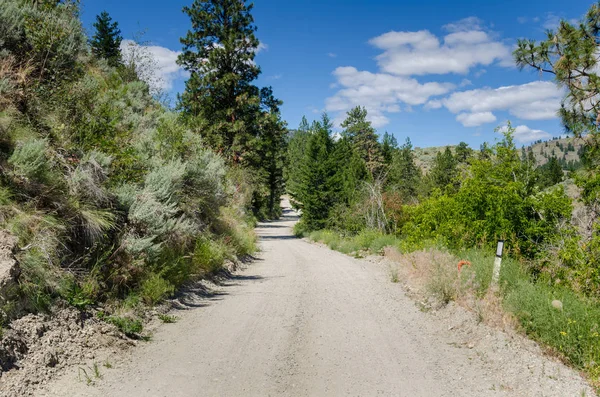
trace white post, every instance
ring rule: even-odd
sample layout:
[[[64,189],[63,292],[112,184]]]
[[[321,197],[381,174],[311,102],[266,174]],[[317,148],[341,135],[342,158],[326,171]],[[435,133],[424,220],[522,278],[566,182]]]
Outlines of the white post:
[[[495,257],[493,273],[492,282],[493,286],[494,285],[498,284],[501,266],[502,257],[504,245],[504,240],[499,240],[497,246],[496,257]]]

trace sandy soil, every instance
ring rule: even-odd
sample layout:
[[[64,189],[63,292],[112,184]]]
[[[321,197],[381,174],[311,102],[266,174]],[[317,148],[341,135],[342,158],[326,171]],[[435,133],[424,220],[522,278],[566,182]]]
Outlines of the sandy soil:
[[[405,396],[590,396],[594,393],[577,373],[543,354],[536,344],[521,337],[477,324],[471,314],[453,305],[433,313],[421,312],[399,285],[391,282],[388,269],[380,263],[355,259],[293,237],[291,227],[296,220],[295,214],[288,209],[280,221],[261,224],[258,229],[262,251],[257,261],[235,275],[212,296],[193,308],[176,313],[180,318],[179,322],[158,327],[152,341],[122,355],[108,357],[113,368],[100,367],[101,377],[88,386],[78,375],[78,368],[74,368],[38,392],[39,396]]]

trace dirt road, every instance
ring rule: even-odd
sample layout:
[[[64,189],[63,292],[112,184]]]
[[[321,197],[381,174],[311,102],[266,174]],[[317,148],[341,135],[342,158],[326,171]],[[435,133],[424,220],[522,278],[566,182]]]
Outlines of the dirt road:
[[[421,312],[396,283],[392,283],[384,266],[364,260],[357,260],[292,237],[291,227],[296,218],[288,209],[281,221],[262,224],[258,229],[262,251],[258,260],[228,282],[219,293],[199,307],[184,312],[177,323],[161,325],[151,341],[120,358],[111,357],[112,369],[101,368],[103,378],[90,386],[78,380],[76,370],[59,379],[38,395],[49,396],[357,396],[570,396],[593,395],[585,383],[575,372],[540,354],[538,349],[481,325],[474,325],[465,312],[463,317],[442,318],[434,314]]]

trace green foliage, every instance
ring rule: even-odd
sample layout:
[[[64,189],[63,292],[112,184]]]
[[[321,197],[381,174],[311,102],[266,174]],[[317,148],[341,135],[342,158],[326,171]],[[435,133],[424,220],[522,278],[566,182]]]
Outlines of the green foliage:
[[[189,279],[205,273],[204,268],[219,269],[223,261],[250,254],[256,250],[253,217],[247,213],[254,199],[269,215],[278,216],[282,185],[283,153],[285,149],[285,124],[280,120],[279,106],[270,89],[248,89],[253,95],[242,108],[240,128],[252,130],[242,143],[253,149],[232,165],[205,144],[198,129],[206,120],[191,120],[165,108],[153,98],[148,84],[129,74],[120,63],[119,45],[121,38],[116,24],[105,14],[100,15],[96,24],[96,35],[91,41],[93,53],[102,59],[90,57],[79,19],[77,2],[33,2],[0,0],[0,91],[0,159],[3,163],[2,184],[0,188],[0,226],[18,237],[18,260],[22,268],[13,306],[19,310],[10,316],[48,309],[56,298],[82,310],[98,303],[124,300],[129,307],[156,304]],[[113,317],[113,322],[129,334],[137,333],[135,321]],[[248,70],[258,68],[248,62]],[[236,100],[247,94],[236,93]]]
[[[112,19],[105,10],[96,16],[96,21],[93,25],[95,29],[95,33],[90,41],[92,53],[96,56],[107,60],[109,65],[115,67],[119,66],[121,63],[121,51],[120,47],[122,40],[121,32],[117,22],[112,22]]]
[[[174,286],[166,280],[163,279],[160,275],[156,274],[151,274],[142,284],[140,290],[140,296],[144,303],[152,306],[160,302],[166,297],[170,295],[174,292]]]
[[[178,318],[175,316],[173,316],[165,314],[159,314],[158,317],[162,322],[166,324],[173,323],[177,322]]]
[[[221,269],[224,262],[228,255],[227,248],[223,242],[216,241],[205,237],[200,237],[196,241],[193,257],[193,262],[197,268],[206,273],[211,274],[217,273]]]
[[[128,336],[132,337],[136,337],[142,332],[143,328],[142,322],[138,319],[133,319],[128,317],[114,316],[101,316],[106,322],[114,325],[123,333]]]
[[[514,253],[533,257],[541,248],[543,243],[551,238],[555,233],[558,222],[570,218],[572,207],[562,188],[543,193],[535,193],[532,176],[533,170],[520,161],[509,130],[504,140],[493,147],[493,156],[488,159],[472,160],[470,172],[456,192],[433,196],[420,204],[407,210],[409,220],[403,230],[406,238],[414,242],[425,239],[437,239],[452,248],[488,245],[493,246],[498,238],[506,239]]]
[[[256,29],[251,12],[253,6],[238,0],[195,0],[190,7],[184,7],[184,12],[191,18],[193,28],[180,40],[184,46],[182,54],[178,57],[178,63],[190,73],[185,92],[180,96],[180,107],[189,115],[200,116],[214,126],[214,131],[206,136],[212,146],[227,153],[233,157],[245,154],[250,138],[244,131],[244,117],[248,103],[258,96],[257,88],[250,84],[259,76],[260,68],[253,62],[259,42],[254,33]]]
[[[417,197],[418,192],[421,181],[421,170],[416,166],[412,143],[408,137],[405,143],[397,150],[392,153],[392,160],[389,169],[388,182],[387,180],[388,189],[399,192],[404,199],[408,201]]]
[[[33,181],[46,182],[51,165],[47,153],[48,149],[46,140],[40,139],[35,139],[22,142],[18,144],[8,161],[14,168],[15,173],[20,176],[27,178]]]
[[[526,280],[520,280],[508,293],[506,297],[506,305],[517,317],[524,330],[535,339],[552,347],[557,351],[568,358],[575,367],[597,375],[599,370],[598,363],[600,359],[600,331],[598,327],[600,320],[600,311],[594,301],[583,300],[570,291],[561,288],[545,286],[541,284],[534,284]],[[554,299],[562,302],[562,310],[555,308],[551,304]]]
[[[302,210],[302,216],[306,226],[310,230],[316,230],[324,227],[328,218],[330,210],[334,201],[334,196],[332,182],[336,170],[331,167],[331,160],[334,144],[330,134],[331,125],[329,119],[324,114],[322,122],[314,124],[310,138],[307,143],[304,156],[301,163],[297,165],[299,169],[299,184],[296,191],[290,192],[293,198],[299,203]]]
[[[378,142],[378,137],[375,130],[371,125],[371,122],[367,120],[367,112],[366,108],[358,106],[347,112],[347,117],[340,125],[344,129],[342,136],[348,139],[353,146],[357,154],[364,162],[372,178],[376,177],[382,170],[384,159],[381,152],[381,148]]]

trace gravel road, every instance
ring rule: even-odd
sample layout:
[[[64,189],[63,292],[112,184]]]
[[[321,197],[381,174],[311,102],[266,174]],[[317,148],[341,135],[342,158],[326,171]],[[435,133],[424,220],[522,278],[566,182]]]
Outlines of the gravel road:
[[[41,396],[319,396],[569,396],[594,395],[583,379],[575,372],[541,353],[536,345],[473,322],[469,314],[456,308],[452,316],[421,312],[398,284],[391,283],[387,269],[379,263],[355,259],[293,237],[291,229],[297,217],[287,208],[282,220],[261,224],[257,231],[261,240],[261,252],[258,260],[236,274],[213,296],[192,309],[176,313],[180,318],[179,322],[159,327],[151,341],[119,357],[109,357],[112,369],[101,368],[102,378],[90,386],[78,380],[76,368],[37,393]]]

